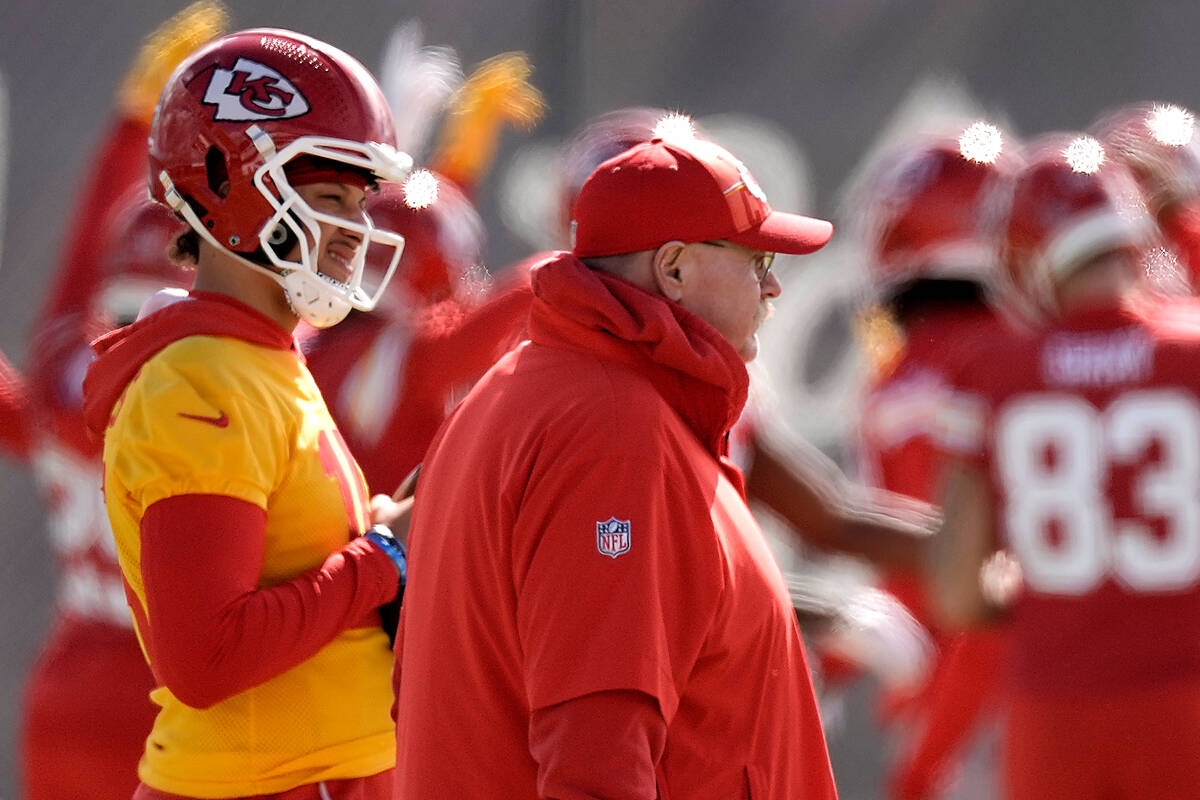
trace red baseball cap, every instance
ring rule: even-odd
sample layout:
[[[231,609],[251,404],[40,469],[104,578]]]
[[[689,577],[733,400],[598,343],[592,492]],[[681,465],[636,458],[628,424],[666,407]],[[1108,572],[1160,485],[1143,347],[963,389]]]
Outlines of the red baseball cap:
[[[716,144],[697,139],[684,142],[656,139],[637,145],[599,165],[583,185],[573,207],[572,227],[572,253],[581,258],[608,256],[656,249],[668,241],[698,242],[725,239],[760,251],[794,254],[810,253],[824,246],[832,235],[832,224],[827,221],[773,210],[755,179],[738,159]]]

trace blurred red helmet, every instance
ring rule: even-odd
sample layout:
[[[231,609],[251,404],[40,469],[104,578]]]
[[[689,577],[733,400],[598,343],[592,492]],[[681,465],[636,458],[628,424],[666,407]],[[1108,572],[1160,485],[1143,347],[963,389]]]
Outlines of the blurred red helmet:
[[[896,155],[884,161],[882,169],[868,179],[863,202],[864,231],[868,253],[868,275],[875,298],[884,301],[917,279],[968,280],[989,287],[997,276],[997,258],[994,240],[998,203],[1018,164],[1013,145],[997,127],[978,122],[953,135],[927,136],[904,146]]]
[[[121,199],[100,257],[102,280],[98,297],[99,310],[118,325],[127,324],[135,319],[143,303],[156,291],[165,288],[180,289],[190,287],[192,270],[171,260],[167,254],[177,237],[188,230],[188,226],[167,208],[153,201],[142,186],[136,186]]]
[[[1052,286],[1095,257],[1115,250],[1132,249],[1140,252],[1151,241],[1153,227],[1131,174],[1121,161],[1109,158],[1103,145],[1093,137],[1078,133],[1054,133],[1041,137],[1029,145],[1027,162],[1014,183],[1002,242],[1004,266],[1016,289],[1027,299],[1044,306],[1050,302]]]
[[[381,180],[403,180],[412,160],[395,149],[393,124],[387,104],[373,77],[357,60],[335,47],[289,30],[259,29],[230,34],[207,44],[186,59],[168,80],[159,101],[150,135],[149,184],[153,197],[176,211],[209,243],[242,258],[251,267],[267,270],[282,284],[298,313],[318,328],[337,321],[352,307],[369,311],[383,286],[361,289],[364,246],[359,248],[352,276],[343,284],[320,277],[315,266],[320,248],[318,222],[330,222],[359,231],[365,242],[399,247],[397,238],[364,224],[328,218],[310,208],[294,190],[286,167],[297,161],[331,174],[341,171]],[[291,260],[290,251],[299,244],[299,260]]]
[[[565,232],[571,219],[574,203],[583,185],[600,164],[638,144],[649,141],[657,136],[656,129],[664,120],[679,119],[681,124],[689,124],[699,138],[708,138],[693,121],[666,109],[654,107],[628,107],[607,112],[591,119],[571,136],[562,146],[559,157],[560,187],[560,226]]]
[[[426,187],[421,198],[411,196],[414,185],[422,181],[425,173],[414,173],[413,180],[407,185],[383,184],[378,192],[368,195],[367,212],[374,225],[399,233],[404,239],[403,251],[392,288],[389,294],[405,307],[412,304],[427,305],[451,298],[465,299],[480,294],[485,288],[487,274],[482,265],[484,226],[474,206],[464,193],[451,181],[438,179],[429,172],[429,180],[436,180],[436,196]],[[385,260],[368,253],[368,269],[381,272],[387,268]]]
[[[1104,114],[1090,130],[1100,141],[1111,158],[1123,162],[1136,180],[1151,211],[1155,213],[1169,204],[1192,202],[1200,192],[1200,140],[1195,131],[1196,121],[1192,112],[1178,105],[1160,102],[1139,102],[1120,107]]]

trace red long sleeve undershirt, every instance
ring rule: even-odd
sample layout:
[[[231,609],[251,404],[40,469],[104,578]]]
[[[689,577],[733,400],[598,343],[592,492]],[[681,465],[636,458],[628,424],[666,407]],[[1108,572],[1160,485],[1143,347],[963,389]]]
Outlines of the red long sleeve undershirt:
[[[262,588],[257,585],[264,557],[265,511],[252,503],[220,495],[182,495],[161,500],[148,507],[141,522],[141,570],[146,602],[146,619],[138,619],[156,677],[187,705],[203,709],[272,678],[308,659],[344,629],[379,625],[375,609],[395,597],[398,587],[397,570],[386,554],[370,541],[358,537],[330,556],[319,567],[278,585]]]
[[[530,751],[538,765],[538,796],[555,800],[652,800],[657,797],[656,766],[665,748],[667,726],[656,700],[647,694],[630,690],[614,690],[588,694],[532,713],[530,723]]]

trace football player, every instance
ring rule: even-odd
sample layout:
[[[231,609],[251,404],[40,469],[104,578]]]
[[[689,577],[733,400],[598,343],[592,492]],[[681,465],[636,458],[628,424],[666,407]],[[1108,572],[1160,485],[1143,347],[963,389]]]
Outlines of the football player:
[[[57,573],[53,623],[25,684],[20,726],[21,796],[29,800],[56,800],[67,797],[127,800],[137,786],[137,766],[156,711],[148,694],[155,687],[135,635],[101,495],[100,443],[87,433],[82,416],[82,379],[94,355],[88,345],[92,338],[134,320],[140,302],[155,288],[186,285],[189,277],[167,260],[167,248],[182,228],[171,213],[148,202],[145,189],[146,147],[155,100],[169,73],[190,50],[219,34],[227,24],[226,13],[218,3],[202,2],[190,5],[162,25],[144,43],[120,88],[116,112],[92,159],[93,169],[80,190],[60,264],[31,336],[28,411],[20,422],[28,437],[29,462],[42,495]],[[0,424],[6,433],[19,428]]]
[[[1161,318],[1156,301],[1147,298],[1142,256],[1154,231],[1131,175],[1091,136],[1060,134],[1038,139],[1015,183],[1005,229],[1005,265],[1032,308],[1042,311],[1046,326],[1034,335],[985,341],[954,378],[955,392],[943,410],[942,442],[953,456],[944,497],[945,526],[936,539],[932,569],[937,607],[949,625],[976,624],[996,614],[997,598],[984,590],[979,571],[997,548],[1006,548],[1020,567],[1012,577],[1011,640],[1005,766],[1006,796],[1044,800],[1191,796],[1200,782],[1200,756],[1193,744],[1200,735],[1200,519],[1195,486],[1200,456],[1200,385],[1194,367],[1200,357],[1200,331],[1192,318]]]
[[[84,378],[85,421],[104,441],[104,494],[134,625],[155,678],[153,701],[159,707],[140,764],[135,798],[274,797],[389,798],[395,741],[389,711],[392,656],[376,609],[395,598],[405,570],[404,548],[380,524],[385,516],[369,506],[365,484],[299,354],[293,333],[301,319],[318,328],[338,323],[352,309],[371,310],[399,260],[400,236],[374,227],[364,213],[365,196],[377,182],[404,180],[412,160],[395,148],[392,118],[379,87],[358,60],[331,45],[291,31],[259,28],[223,36],[191,53],[172,74],[161,93],[149,138],[149,188],[154,198],[188,223],[188,231],[174,242],[175,259],[196,264],[188,296],[92,343],[98,355]],[[391,253],[382,275],[367,274],[364,255],[377,247]]]
[[[860,422],[861,454],[865,472],[881,488],[934,503],[941,464],[934,438],[939,402],[955,364],[971,356],[977,343],[995,335],[1004,324],[990,302],[996,299],[999,270],[991,229],[996,220],[993,210],[1015,165],[1015,142],[994,126],[981,122],[941,135],[924,135],[899,147],[868,180],[862,197],[868,274],[874,310],[870,316],[878,344],[880,330],[892,332],[899,344],[880,356],[878,370],[864,393]],[[987,707],[995,705],[1003,637],[997,631],[945,636],[930,618],[919,569],[893,568],[884,572],[882,587],[899,598],[934,637],[937,653],[930,670],[915,684],[884,692],[880,712],[900,744],[889,775],[889,794],[898,800],[946,796],[987,796],[981,785],[949,787]]]

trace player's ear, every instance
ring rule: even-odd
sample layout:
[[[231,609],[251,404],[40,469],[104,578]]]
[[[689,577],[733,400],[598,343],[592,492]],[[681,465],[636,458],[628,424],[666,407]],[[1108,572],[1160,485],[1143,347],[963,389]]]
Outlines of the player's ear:
[[[652,276],[656,287],[660,294],[675,302],[679,301],[682,296],[687,269],[686,258],[686,246],[682,241],[674,240],[661,245],[654,253],[652,260]]]

